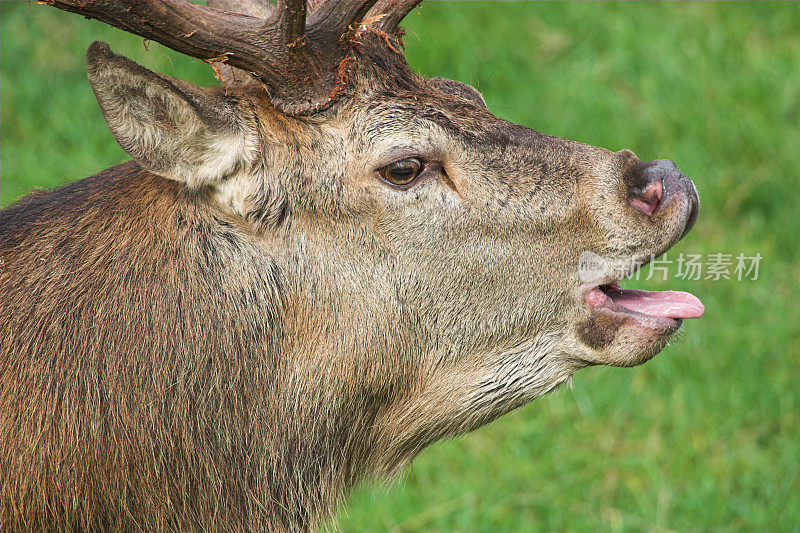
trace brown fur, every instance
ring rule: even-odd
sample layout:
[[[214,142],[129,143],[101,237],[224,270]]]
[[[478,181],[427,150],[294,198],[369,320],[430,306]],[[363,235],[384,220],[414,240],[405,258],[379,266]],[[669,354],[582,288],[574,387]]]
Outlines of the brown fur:
[[[622,323],[612,338],[593,332],[576,266],[582,249],[625,261],[665,250],[681,236],[688,214],[675,211],[650,219],[627,206],[626,193],[639,162],[628,150],[617,153],[550,136],[495,118],[475,90],[450,81],[421,79],[376,35],[364,34],[357,50],[358,80],[336,105],[319,117],[294,119],[275,111],[258,86],[208,90],[154,74],[95,45],[89,52],[90,78],[113,133],[135,160],[55,191],[35,193],[0,213],[0,516],[6,530],[77,529],[173,530],[299,530],[320,525],[360,479],[396,472],[433,441],[474,429],[558,386],[584,365],[640,363],[664,347],[665,337],[640,335]],[[429,172],[407,192],[391,189],[376,178],[375,169],[409,155],[427,160]],[[207,154],[228,145],[223,164]],[[191,169],[203,167],[202,180]]]

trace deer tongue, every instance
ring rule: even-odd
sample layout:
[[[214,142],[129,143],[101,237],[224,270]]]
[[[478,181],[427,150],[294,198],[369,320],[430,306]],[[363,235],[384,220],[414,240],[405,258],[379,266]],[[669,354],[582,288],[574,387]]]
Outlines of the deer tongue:
[[[700,300],[690,293],[678,291],[651,291],[627,289],[614,289],[606,292],[607,296],[615,303],[627,309],[648,315],[666,317],[676,319],[698,318],[702,316],[704,311],[704,306]]]

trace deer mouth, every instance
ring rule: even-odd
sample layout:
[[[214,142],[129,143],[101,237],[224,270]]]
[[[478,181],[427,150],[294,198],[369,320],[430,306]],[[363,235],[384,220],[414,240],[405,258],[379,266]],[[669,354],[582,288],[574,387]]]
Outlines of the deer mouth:
[[[595,314],[614,319],[633,320],[640,325],[649,329],[665,330],[668,332],[677,330],[684,319],[699,318],[704,314],[704,306],[700,300],[690,293],[679,291],[650,291],[634,289],[622,289],[617,281],[611,282],[593,287],[588,293],[586,298],[589,309]]]

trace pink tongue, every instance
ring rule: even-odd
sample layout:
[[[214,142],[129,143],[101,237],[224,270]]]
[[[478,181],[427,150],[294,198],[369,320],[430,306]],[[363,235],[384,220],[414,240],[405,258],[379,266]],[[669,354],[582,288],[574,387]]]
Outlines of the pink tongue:
[[[689,293],[677,291],[650,291],[626,289],[607,290],[606,294],[617,304],[628,309],[649,315],[678,319],[699,318],[704,314],[704,306],[699,299]]]

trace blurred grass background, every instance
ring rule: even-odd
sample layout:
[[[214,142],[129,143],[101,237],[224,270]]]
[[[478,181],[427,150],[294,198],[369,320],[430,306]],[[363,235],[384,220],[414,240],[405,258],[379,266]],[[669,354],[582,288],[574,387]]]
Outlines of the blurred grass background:
[[[690,289],[707,304],[706,317],[686,324],[684,335],[650,363],[634,369],[587,368],[576,375],[574,388],[551,395],[468,436],[427,449],[403,478],[389,488],[368,484],[354,493],[338,524],[344,531],[800,531],[800,304],[798,251],[800,228],[800,10],[797,3],[609,3],[429,2],[408,17],[407,58],[421,74],[449,77],[478,86],[494,113],[545,132],[613,149],[631,148],[643,159],[670,157],[697,184],[703,204],[696,228],[673,252],[763,255],[757,281],[635,281],[634,287]],[[34,3],[2,1],[1,205],[5,206],[33,189],[55,187],[128,159],[108,131],[86,80],[83,57],[90,41],[98,39],[152,69],[203,84],[216,83],[206,65],[142,40],[96,23]]]

